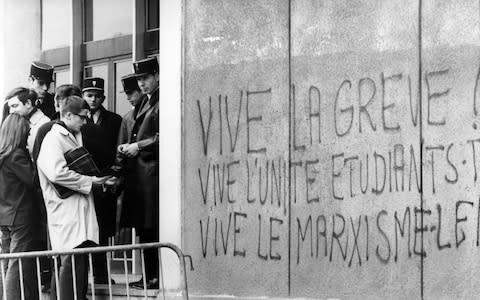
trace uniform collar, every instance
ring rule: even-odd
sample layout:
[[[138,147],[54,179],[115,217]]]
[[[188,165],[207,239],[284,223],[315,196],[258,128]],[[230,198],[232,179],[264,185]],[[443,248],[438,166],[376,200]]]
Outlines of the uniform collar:
[[[102,106],[104,105],[100,105],[99,109],[98,109],[95,113],[91,112],[91,120],[92,120],[94,124],[98,124],[102,122],[103,116],[106,111],[106,109]],[[95,115],[97,116],[96,121],[95,121],[94,117]]]
[[[157,88],[151,93],[153,94],[148,95],[147,93],[147,97],[150,105],[153,106],[158,99],[159,88],[157,85]]]
[[[154,94],[158,92],[159,88],[159,86],[157,86],[150,94],[146,94],[148,99],[150,99]]]

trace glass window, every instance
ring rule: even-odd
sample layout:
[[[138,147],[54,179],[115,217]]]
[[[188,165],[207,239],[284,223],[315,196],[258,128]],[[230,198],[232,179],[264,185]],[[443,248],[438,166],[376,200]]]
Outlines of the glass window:
[[[124,35],[132,34],[133,15],[132,12],[133,8],[131,0],[85,0],[85,42],[94,41],[118,37]]]
[[[54,81],[50,86],[49,92],[53,94],[54,94],[57,87],[64,84],[68,84],[71,83],[70,80],[70,69],[68,68],[66,69],[56,70],[55,68],[54,73]]]
[[[147,0],[146,13],[147,21],[147,25],[146,23],[147,30],[151,30],[158,29],[159,27],[159,0]]]
[[[45,50],[69,46],[70,34],[70,25],[72,21],[71,14],[71,1],[59,0],[42,0],[42,49]]]
[[[60,70],[55,72],[55,88],[61,85],[66,84],[70,84],[70,69],[63,69],[65,70]]]
[[[106,63],[102,64],[86,66],[85,65],[84,72],[84,78],[93,77],[99,77],[103,79],[105,84],[104,87],[104,93],[106,98],[104,102],[103,101],[103,106],[108,110],[112,110],[111,103],[111,102],[108,96],[108,65],[109,64]]]
[[[133,73],[132,66],[132,60],[126,60],[124,61],[120,61],[115,63],[115,112],[123,117],[130,109],[131,111],[132,107],[128,101],[127,102],[126,96],[123,90],[123,86],[121,82],[121,77],[125,75]]]

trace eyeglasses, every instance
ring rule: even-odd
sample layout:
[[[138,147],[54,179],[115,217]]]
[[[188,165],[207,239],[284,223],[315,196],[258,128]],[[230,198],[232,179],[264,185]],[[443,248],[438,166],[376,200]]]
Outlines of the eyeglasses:
[[[86,121],[86,123],[89,119],[90,118],[86,115],[82,115],[75,113],[71,113],[81,118],[83,122],[84,121]]]

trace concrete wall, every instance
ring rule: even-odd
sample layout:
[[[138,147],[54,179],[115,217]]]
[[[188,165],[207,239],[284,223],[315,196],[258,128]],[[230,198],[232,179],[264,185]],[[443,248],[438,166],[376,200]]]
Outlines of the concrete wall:
[[[240,297],[387,298],[472,298],[480,292],[474,278],[478,270],[480,209],[477,181],[480,175],[480,143],[478,139],[480,104],[480,5],[478,1],[314,1],[310,0],[216,1],[185,1],[184,14],[183,159],[183,249],[193,256],[196,269],[189,273],[190,292],[197,295],[231,295]]]
[[[193,290],[203,293],[220,294],[287,295],[288,203],[288,142],[289,106],[288,101],[289,85],[288,44],[288,2],[262,1],[227,1],[223,2],[207,1],[186,1],[185,38],[184,129],[183,159],[184,197],[183,223],[185,250],[193,255],[196,271],[190,275]],[[270,243],[269,235],[270,225],[274,237]],[[273,190],[271,180],[276,179]],[[258,247],[262,258],[258,256]]]
[[[428,229],[424,241],[427,254],[424,265],[425,295],[442,295],[446,298],[476,298],[480,291],[480,287],[475,282],[475,274],[480,270],[479,255],[479,222],[480,218],[479,187],[479,141],[480,59],[480,10],[478,1],[443,1],[439,3],[427,0],[424,5],[423,24],[423,43],[424,49],[422,58],[423,70],[423,97],[425,133],[424,162],[424,204],[425,210],[424,225]],[[430,232],[433,225],[442,230]],[[428,114],[428,103],[430,99],[430,114]],[[433,150],[427,152],[428,147]]]
[[[40,1],[36,0],[14,1],[2,1],[2,11],[3,17],[1,18],[3,39],[1,46],[2,50],[0,59],[3,66],[0,71],[1,90],[0,91],[0,104],[2,104],[5,96],[11,89],[20,86],[28,86],[28,77],[31,62],[38,59],[40,55],[40,45],[41,41],[40,28],[41,21],[40,8]]]

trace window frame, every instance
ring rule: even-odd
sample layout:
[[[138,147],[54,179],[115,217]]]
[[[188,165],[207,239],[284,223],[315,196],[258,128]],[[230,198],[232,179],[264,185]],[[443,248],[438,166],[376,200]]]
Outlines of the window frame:
[[[94,40],[93,37],[93,31],[94,33],[93,24],[93,2],[94,0],[81,0],[82,2],[82,22],[83,26],[82,31],[82,44],[86,44],[103,41],[113,39],[121,38],[127,36],[132,36],[132,34],[124,34],[120,35],[120,36],[107,38],[99,40]],[[90,13],[91,13],[92,25],[87,24],[87,6],[85,2],[90,1],[92,2],[92,7],[88,7],[88,8],[92,10]],[[87,36],[91,34],[91,40],[87,41]],[[145,11],[145,20],[148,16],[147,11]],[[140,0],[140,2],[145,2],[145,3],[149,0]],[[92,32],[87,32],[88,30]],[[133,24],[133,20],[132,18],[132,22]]]
[[[158,27],[150,29],[148,28],[149,24],[149,17],[148,10],[149,12],[148,1],[150,0],[144,0],[145,2],[145,32],[159,31],[160,23],[159,21],[158,23]],[[160,0],[156,0],[154,1],[158,1],[158,8],[160,5]]]
[[[133,60],[133,43],[134,39],[143,46],[141,53],[136,53],[137,59],[159,54],[159,28],[147,30],[148,6],[147,0],[137,0],[135,8],[137,11],[137,16],[141,15],[145,21],[142,20],[143,26],[137,34],[125,35],[103,40],[85,42],[86,32],[87,27],[85,23],[86,13],[85,11],[86,7],[85,2],[88,0],[81,0],[82,31],[81,52],[80,66],[70,66],[70,46],[43,50],[41,50],[40,56],[40,60],[54,66],[55,70],[62,70],[69,69],[74,72],[80,72],[80,79],[83,80],[85,67],[104,63],[108,63],[108,69],[106,85],[107,94],[109,95],[108,106],[114,112],[117,107],[116,101],[122,101],[122,99],[116,99],[115,90],[115,62],[129,59]],[[73,2],[79,0],[69,0]],[[74,69],[79,67],[79,71]],[[41,1],[41,10],[43,7]],[[43,33],[41,28],[41,35]]]

